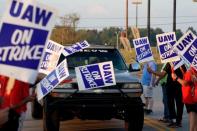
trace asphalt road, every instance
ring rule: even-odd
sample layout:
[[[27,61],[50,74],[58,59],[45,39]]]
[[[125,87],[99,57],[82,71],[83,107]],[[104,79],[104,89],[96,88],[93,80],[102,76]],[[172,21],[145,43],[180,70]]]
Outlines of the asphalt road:
[[[144,126],[143,131],[188,131],[188,117],[186,112],[184,109],[183,119],[182,123],[183,127],[174,129],[175,128],[167,128],[166,124],[159,122],[158,119],[162,117],[163,113],[163,106],[161,96],[162,98],[161,88],[158,87],[154,89],[154,100],[155,100],[154,104],[153,113],[149,115],[145,115]],[[120,120],[115,119],[104,121],[96,121],[90,120],[92,121],[86,120],[87,121],[82,121],[78,119],[73,120],[64,122],[61,122],[61,126],[60,131],[124,131],[124,122]],[[42,120],[34,120],[31,118],[30,111],[30,106],[28,106],[28,109],[26,121],[24,123],[24,127],[23,131],[43,131],[42,124]]]

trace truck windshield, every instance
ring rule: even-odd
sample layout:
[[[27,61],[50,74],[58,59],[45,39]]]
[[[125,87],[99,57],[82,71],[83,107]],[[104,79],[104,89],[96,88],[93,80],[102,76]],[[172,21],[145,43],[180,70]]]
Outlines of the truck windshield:
[[[75,67],[87,65],[92,64],[104,62],[108,61],[112,61],[113,65],[116,70],[127,70],[127,67],[124,61],[117,50],[113,49],[86,49],[79,52],[77,52],[67,57],[68,68],[71,69]],[[61,61],[66,58],[62,55],[61,54],[60,61]]]

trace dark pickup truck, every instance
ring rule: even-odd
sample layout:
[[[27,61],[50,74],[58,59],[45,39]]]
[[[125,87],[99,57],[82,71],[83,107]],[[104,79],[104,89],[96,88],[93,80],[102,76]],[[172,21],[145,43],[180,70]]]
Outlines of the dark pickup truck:
[[[90,46],[89,48],[82,50],[71,55],[66,57],[61,56],[59,61],[60,63],[63,59],[67,59],[70,76],[53,90],[51,93],[44,97],[43,102],[43,111],[44,131],[59,131],[60,121],[65,120],[70,120],[76,118],[76,117],[83,120],[109,120],[113,118],[119,119],[123,120],[128,123],[128,131],[141,131],[143,127],[144,119],[143,103],[140,97],[142,93],[142,87],[139,80],[136,75],[136,72],[131,72],[134,70],[128,68],[123,58],[117,49],[112,47],[108,47]],[[75,73],[74,68],[80,66],[84,65],[97,63],[106,61],[112,61],[113,63],[115,73],[116,85],[114,86],[105,87],[83,91],[79,91]],[[33,111],[37,112],[35,106],[34,107]]]

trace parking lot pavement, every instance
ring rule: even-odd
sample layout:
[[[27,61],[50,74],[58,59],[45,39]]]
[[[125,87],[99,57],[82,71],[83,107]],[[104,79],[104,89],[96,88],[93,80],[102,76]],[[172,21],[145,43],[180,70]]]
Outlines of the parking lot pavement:
[[[84,121],[77,119],[73,120],[64,122],[61,122],[61,126],[60,131],[66,131],[64,130],[73,131],[124,131],[124,122],[120,120],[115,120],[117,119],[103,121],[91,120],[86,120]],[[144,131],[183,131],[183,129],[181,130],[180,129],[176,130],[171,128],[167,128],[165,124],[159,122],[155,119],[149,118],[150,117],[145,117],[144,124],[145,122],[143,130]],[[26,120],[24,124],[24,128],[23,131],[43,131],[42,126],[42,120],[34,120],[28,119],[30,120]]]

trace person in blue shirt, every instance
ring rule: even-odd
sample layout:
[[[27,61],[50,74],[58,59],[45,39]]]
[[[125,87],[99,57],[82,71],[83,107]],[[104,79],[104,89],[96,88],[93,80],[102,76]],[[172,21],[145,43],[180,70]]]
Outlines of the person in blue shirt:
[[[150,62],[146,62],[143,66],[142,75],[141,82],[143,86],[143,93],[145,101],[145,105],[144,110],[146,114],[148,114],[152,113],[153,103],[154,103],[153,100],[153,87],[155,86],[154,82],[155,84],[155,75],[152,75],[154,74],[148,72],[147,68],[151,68],[154,72],[155,71],[157,70],[157,66],[155,62],[153,61],[148,61]]]

